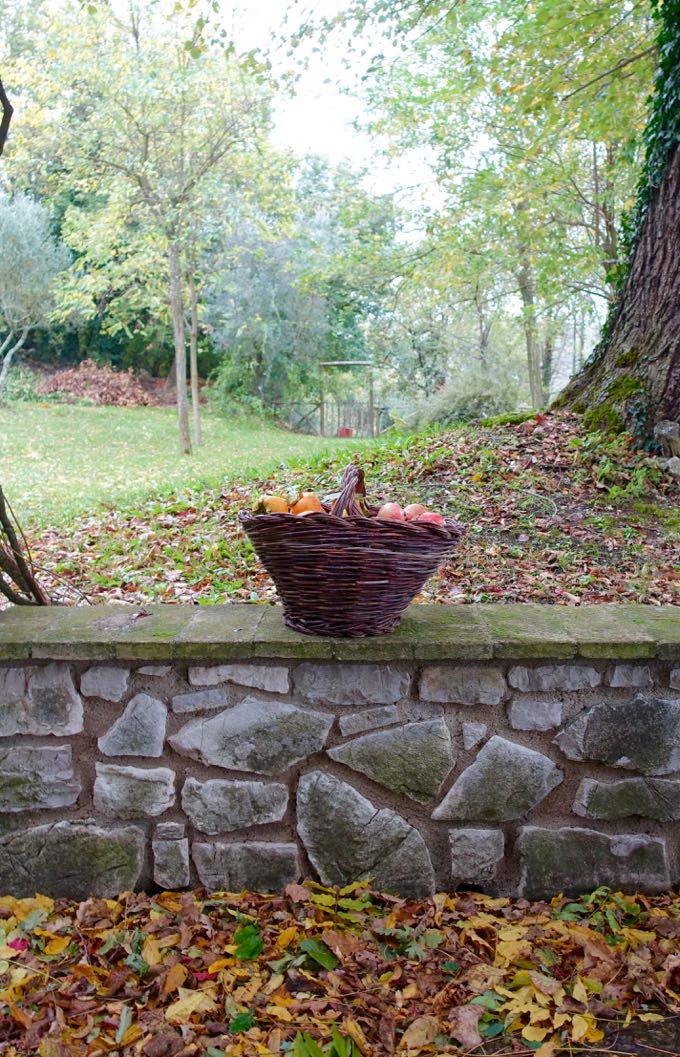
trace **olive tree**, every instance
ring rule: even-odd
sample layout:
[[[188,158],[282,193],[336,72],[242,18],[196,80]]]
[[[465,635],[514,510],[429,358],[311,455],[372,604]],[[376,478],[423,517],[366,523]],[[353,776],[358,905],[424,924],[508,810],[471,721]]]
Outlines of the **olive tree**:
[[[44,206],[22,193],[12,197],[0,196],[0,402],[13,359],[25,343],[31,329],[47,323],[54,305],[59,276],[70,264],[69,250],[53,236],[48,210]]]

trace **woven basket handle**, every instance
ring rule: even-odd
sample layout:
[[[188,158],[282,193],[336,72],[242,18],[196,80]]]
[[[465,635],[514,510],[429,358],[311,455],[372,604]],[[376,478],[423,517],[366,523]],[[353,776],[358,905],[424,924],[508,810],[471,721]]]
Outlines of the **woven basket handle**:
[[[330,514],[341,517],[345,510],[349,516],[365,516],[355,498],[357,493],[366,495],[363,469],[352,463],[347,466],[342,476],[340,494],[331,507]]]

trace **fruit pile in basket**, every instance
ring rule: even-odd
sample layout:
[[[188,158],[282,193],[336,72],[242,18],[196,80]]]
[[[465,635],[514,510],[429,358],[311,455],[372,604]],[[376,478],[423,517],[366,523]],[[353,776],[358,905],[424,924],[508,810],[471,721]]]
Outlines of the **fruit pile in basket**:
[[[313,513],[330,511],[330,504],[324,504],[314,492],[303,491],[299,497],[291,502],[285,496],[267,493],[259,497],[253,508],[254,514],[281,513],[288,513],[295,516],[305,516]],[[412,503],[404,507],[396,502],[389,501],[383,504],[373,516],[382,519],[403,522],[429,523],[444,526],[447,521],[440,512],[429,511],[422,503]],[[368,516],[374,514],[358,500],[364,508],[364,513]],[[347,510],[342,513],[347,517]]]
[[[403,508],[394,501],[372,506],[367,500],[363,470],[353,462],[343,472],[340,493],[322,500],[315,492],[304,492],[293,501],[284,495],[263,494],[252,511],[241,511],[238,518],[257,554],[272,577],[282,603],[286,626],[309,634],[348,637],[382,634],[394,630],[404,610],[444,561],[452,556],[462,535],[461,526],[416,502]]]

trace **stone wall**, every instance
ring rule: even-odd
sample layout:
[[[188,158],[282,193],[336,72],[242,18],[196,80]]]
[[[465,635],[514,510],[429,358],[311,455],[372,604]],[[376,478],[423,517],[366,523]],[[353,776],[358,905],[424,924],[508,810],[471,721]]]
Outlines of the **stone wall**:
[[[581,608],[522,606],[413,607],[396,633],[383,638],[347,642],[309,638],[284,630],[279,610],[259,606],[12,610],[0,614],[0,892],[31,895],[36,890],[75,897],[141,887],[275,890],[307,876],[338,885],[369,875],[379,887],[414,897],[463,885],[530,898],[599,886],[656,891],[680,881],[680,609],[629,606]]]

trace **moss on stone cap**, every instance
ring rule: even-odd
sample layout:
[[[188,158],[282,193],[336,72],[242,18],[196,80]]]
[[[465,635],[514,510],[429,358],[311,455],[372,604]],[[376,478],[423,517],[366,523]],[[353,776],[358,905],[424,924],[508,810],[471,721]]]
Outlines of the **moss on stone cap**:
[[[410,606],[397,630],[389,635],[352,640],[305,636],[284,627],[281,608],[253,603],[204,607],[169,605],[139,607],[110,605],[76,608],[11,608],[0,613],[0,661],[57,659],[70,660],[216,661],[250,657],[368,661],[403,661],[521,659],[592,657],[615,659],[657,658],[680,660],[680,606],[653,607],[633,604],[580,606],[575,608],[534,604],[442,606]]]

